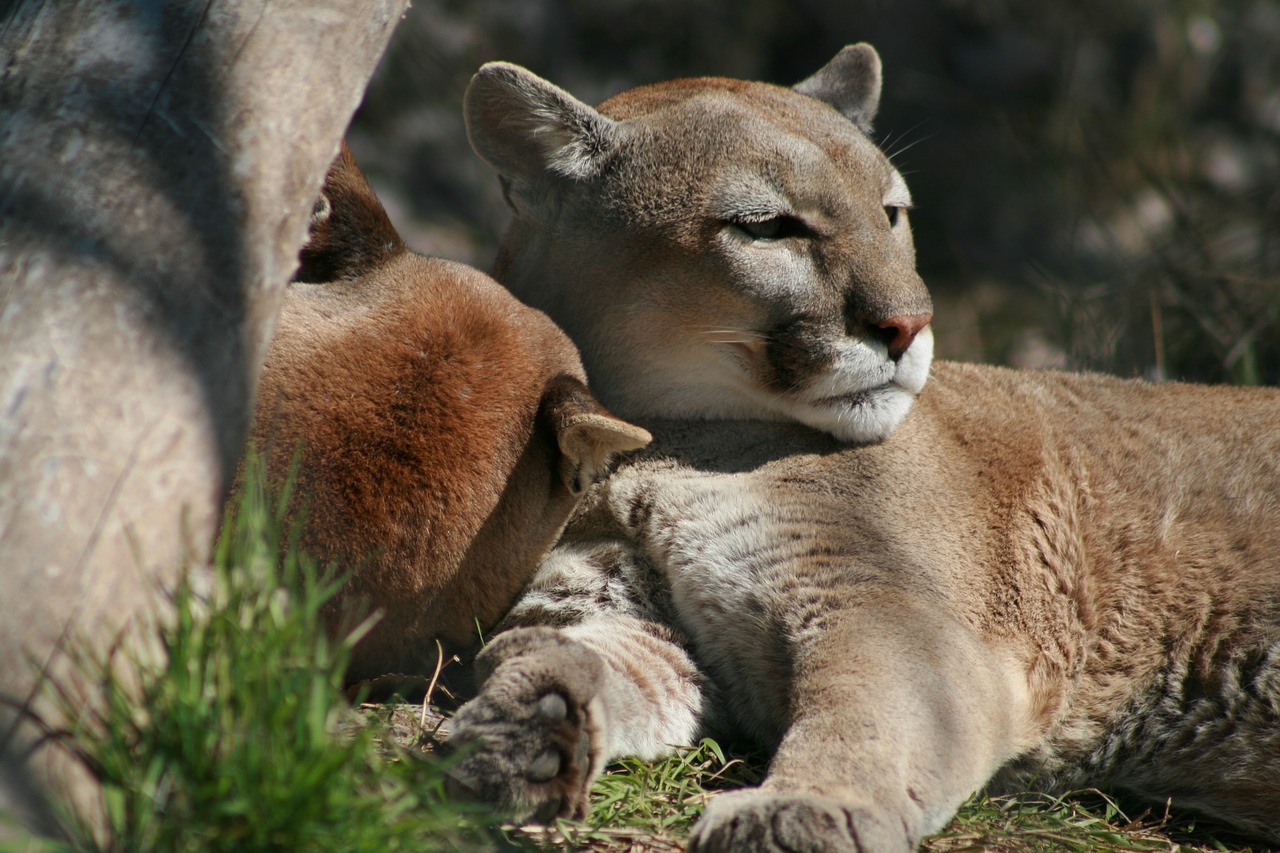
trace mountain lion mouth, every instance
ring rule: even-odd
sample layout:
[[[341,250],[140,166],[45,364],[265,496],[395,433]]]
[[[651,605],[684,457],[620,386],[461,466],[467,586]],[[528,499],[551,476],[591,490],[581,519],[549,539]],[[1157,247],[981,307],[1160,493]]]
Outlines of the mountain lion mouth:
[[[839,440],[854,443],[875,443],[883,440],[903,421],[926,382],[932,360],[932,329],[921,329],[907,348],[894,357],[880,340],[822,334],[817,328],[804,335],[797,335],[791,325],[791,334],[734,332],[734,340],[710,339],[712,346],[691,359],[681,360],[680,370],[664,369],[665,375],[680,375],[684,381],[677,395],[669,387],[657,388],[645,404],[669,417],[687,417],[696,410],[696,416],[711,418],[789,420],[828,433]]]
[[[855,408],[866,404],[875,391],[892,388],[892,383],[888,383],[868,390],[841,395],[828,396],[817,399],[810,405],[821,406],[840,406]]]
[[[850,346],[835,366],[802,386],[785,407],[784,413],[811,427],[825,431],[842,440],[859,443],[874,443],[884,440],[905,418],[926,382],[932,359],[932,333],[927,327],[918,335],[916,340],[897,360],[878,358],[863,348]]]

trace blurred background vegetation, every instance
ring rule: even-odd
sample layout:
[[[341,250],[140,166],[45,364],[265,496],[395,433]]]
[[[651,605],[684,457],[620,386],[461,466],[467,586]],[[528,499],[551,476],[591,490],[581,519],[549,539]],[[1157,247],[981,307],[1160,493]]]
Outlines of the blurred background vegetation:
[[[352,128],[352,146],[413,247],[488,268],[507,216],[494,177],[468,148],[461,118],[461,96],[471,74],[484,60],[503,59],[524,65],[593,104],[632,84],[706,73],[791,84],[811,74],[847,42],[867,40],[880,50],[887,71],[877,137],[910,181],[918,210],[913,216],[921,270],[934,292],[940,356],[1030,366],[1089,368],[1157,378],[1280,384],[1280,3],[1272,0],[1087,0],[1061,4],[987,0],[743,0],[729,4],[681,0],[420,0],[403,21]]]

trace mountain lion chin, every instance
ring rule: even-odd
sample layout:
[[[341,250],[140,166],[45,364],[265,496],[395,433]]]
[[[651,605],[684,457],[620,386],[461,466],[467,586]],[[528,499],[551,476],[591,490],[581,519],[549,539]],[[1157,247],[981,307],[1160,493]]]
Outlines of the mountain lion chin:
[[[787,401],[786,414],[803,424],[830,434],[840,440],[853,443],[873,443],[885,440],[908,414],[917,396],[927,383],[932,357],[932,332],[927,327],[900,358],[886,365],[888,380],[875,384],[868,383],[865,371],[842,372],[839,368],[808,386],[804,391]]]
[[[829,434],[844,442],[864,444],[880,442],[886,439],[908,414],[916,398],[916,393],[895,383],[848,395],[828,398],[814,402],[798,404],[787,412],[789,416],[802,424]]]

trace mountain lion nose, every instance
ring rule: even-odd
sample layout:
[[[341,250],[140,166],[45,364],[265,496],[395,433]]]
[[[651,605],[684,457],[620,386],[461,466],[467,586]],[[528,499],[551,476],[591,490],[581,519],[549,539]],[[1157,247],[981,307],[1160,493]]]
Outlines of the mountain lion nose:
[[[894,359],[899,358],[911,344],[917,334],[931,322],[932,313],[922,313],[920,314],[896,315],[880,322],[876,325],[884,331],[883,338],[887,346],[890,357]]]

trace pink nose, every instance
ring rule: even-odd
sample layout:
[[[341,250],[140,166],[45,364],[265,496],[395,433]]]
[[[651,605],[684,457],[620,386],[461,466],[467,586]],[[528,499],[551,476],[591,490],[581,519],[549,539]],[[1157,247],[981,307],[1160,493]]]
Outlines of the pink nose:
[[[932,313],[922,313],[920,314],[898,315],[885,319],[877,324],[879,328],[886,330],[885,337],[889,355],[895,359],[901,356],[911,344],[918,333],[932,321]]]

